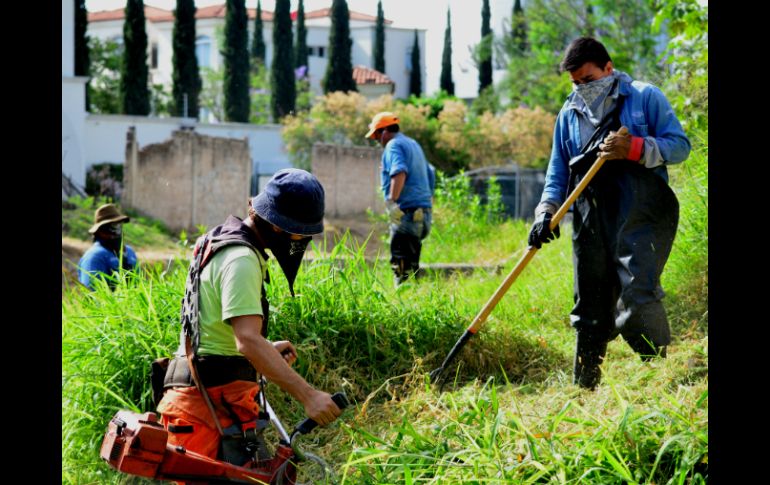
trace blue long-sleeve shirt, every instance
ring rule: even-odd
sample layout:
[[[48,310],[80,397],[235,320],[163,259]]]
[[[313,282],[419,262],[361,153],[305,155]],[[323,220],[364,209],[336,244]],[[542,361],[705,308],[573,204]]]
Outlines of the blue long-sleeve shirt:
[[[656,86],[646,83],[632,80],[627,74],[619,73],[620,82],[618,88],[619,95],[625,98],[620,114],[620,123],[627,127],[632,135],[645,138],[645,152],[649,154],[650,148],[658,150],[659,155],[658,160],[646,164],[650,169],[668,182],[667,164],[680,163],[688,157],[691,147],[690,143],[664,94]],[[557,206],[561,205],[567,197],[569,177],[569,160],[578,155],[582,144],[578,110],[582,107],[579,98],[573,92],[568,98],[558,115],[554,130],[552,152],[546,174],[545,185],[540,202],[549,202]]]
[[[112,276],[120,267],[119,257],[112,251],[104,247],[99,241],[95,241],[94,243],[82,257],[79,262],[78,269],[79,282],[93,291],[92,279],[101,276]],[[128,245],[124,245],[123,252],[123,256],[126,268],[135,268],[137,263],[137,256],[133,249]]]

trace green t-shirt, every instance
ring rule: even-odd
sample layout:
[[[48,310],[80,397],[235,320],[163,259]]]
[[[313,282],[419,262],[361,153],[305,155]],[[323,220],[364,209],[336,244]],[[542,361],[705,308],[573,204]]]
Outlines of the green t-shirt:
[[[232,355],[239,356],[233,331],[229,319],[233,317],[247,315],[262,315],[261,298],[261,289],[266,270],[266,262],[262,257],[246,246],[234,245],[219,250],[201,272],[199,295],[199,320],[200,332],[199,355]]]

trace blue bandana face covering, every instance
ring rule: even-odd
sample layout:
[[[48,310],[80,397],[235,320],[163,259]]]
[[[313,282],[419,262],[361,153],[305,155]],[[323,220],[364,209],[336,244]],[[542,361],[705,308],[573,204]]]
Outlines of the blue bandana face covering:
[[[584,102],[589,109],[589,110],[594,111],[603,102],[610,90],[615,80],[615,75],[609,75],[603,78],[583,84],[577,85],[573,85],[573,90]]]

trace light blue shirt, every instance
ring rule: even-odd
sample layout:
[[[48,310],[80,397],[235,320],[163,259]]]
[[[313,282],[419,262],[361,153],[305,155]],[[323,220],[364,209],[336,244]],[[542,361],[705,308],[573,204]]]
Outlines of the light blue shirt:
[[[653,85],[638,81],[632,81],[628,75],[620,74],[619,95],[626,97],[620,113],[620,123],[627,127],[632,135],[645,138],[645,152],[649,146],[657,146],[658,154],[655,158],[661,159],[650,169],[668,182],[667,164],[680,163],[687,158],[691,149],[691,145],[669,102],[660,89]],[[554,130],[552,152],[547,171],[541,202],[547,201],[557,206],[561,205],[567,196],[569,177],[569,160],[579,154],[582,143],[578,118],[579,104],[573,91],[558,114]]]
[[[431,199],[435,189],[435,168],[428,162],[420,145],[414,140],[399,132],[388,142],[382,156],[381,179],[384,196],[387,200],[390,190],[391,177],[403,172],[407,173],[404,185],[397,202],[401,210],[413,208],[432,208]]]
[[[112,251],[104,247],[99,241],[95,241],[94,245],[87,251],[79,261],[78,270],[79,282],[92,290],[94,289],[91,283],[92,279],[101,275],[112,276],[120,267],[118,256]],[[129,245],[124,245],[123,256],[127,267],[135,268],[137,263],[137,257],[133,249]]]

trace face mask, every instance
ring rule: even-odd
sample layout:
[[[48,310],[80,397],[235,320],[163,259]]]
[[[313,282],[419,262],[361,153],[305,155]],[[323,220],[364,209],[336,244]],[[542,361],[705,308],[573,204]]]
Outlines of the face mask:
[[[96,238],[100,243],[103,246],[115,252],[119,252],[122,240],[122,224],[118,223],[104,224],[99,230]]]
[[[610,91],[615,80],[615,76],[611,75],[606,76],[606,77],[586,83],[578,85],[573,85],[573,89],[576,94],[581,97],[586,105],[591,111],[595,111],[599,104],[604,101],[607,95]]]
[[[293,286],[305,252],[312,237],[306,237],[300,240],[292,240],[289,233],[283,232],[279,233],[274,231],[270,223],[257,217],[257,226],[261,236],[265,239],[265,242],[275,257],[288,281],[291,295],[295,296]]]

